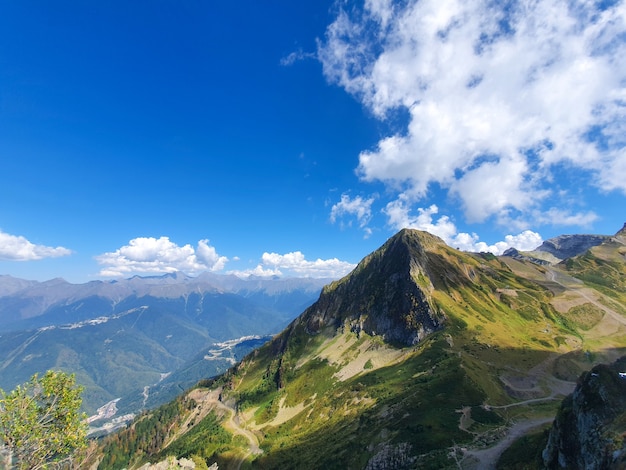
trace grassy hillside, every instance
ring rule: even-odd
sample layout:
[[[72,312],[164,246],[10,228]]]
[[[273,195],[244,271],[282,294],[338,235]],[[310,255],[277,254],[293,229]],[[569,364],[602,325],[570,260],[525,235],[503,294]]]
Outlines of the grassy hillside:
[[[278,336],[250,355],[223,376],[203,383],[188,394],[197,406],[177,415],[159,450],[134,452],[135,463],[161,460],[168,455],[199,458],[208,464],[216,462],[223,468],[376,468],[383,462],[391,468],[454,468],[494,461],[514,437],[551,421],[563,397],[573,390],[578,373],[623,352],[626,342],[626,303],[619,282],[624,282],[623,244],[616,238],[558,266],[537,265],[527,261],[458,252],[431,235],[405,230],[362,261],[351,275],[326,287],[318,300]],[[131,448],[135,440],[149,440],[158,433],[156,426],[137,433],[139,422],[115,438],[121,440],[115,447]],[[100,468],[123,468],[103,462]]]

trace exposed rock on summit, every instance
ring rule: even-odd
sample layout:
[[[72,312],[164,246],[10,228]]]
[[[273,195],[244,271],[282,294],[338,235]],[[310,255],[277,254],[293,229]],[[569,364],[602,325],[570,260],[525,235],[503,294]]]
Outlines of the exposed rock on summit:
[[[340,280],[325,287],[318,301],[305,311],[300,319],[309,333],[316,333],[326,327],[347,328],[356,333],[363,331],[370,335],[383,337],[384,341],[406,345],[414,345],[430,333],[442,328],[445,316],[442,312],[435,310],[429,301],[428,291],[433,289],[433,276],[439,276],[433,270],[433,258],[440,259],[432,250],[437,247],[447,247],[441,239],[428,233],[405,229],[392,238],[379,249],[361,261],[352,273]]]
[[[546,252],[551,254],[561,260],[573,257],[583,253],[595,246],[607,241],[611,237],[604,235],[563,235],[546,240],[543,244],[536,248],[535,251]]]
[[[626,223],[624,223],[624,226],[616,233],[615,237],[623,243],[626,243]]]
[[[521,252],[515,248],[509,248],[502,254],[505,256],[524,261],[525,260],[532,262],[536,264],[545,265],[551,264],[552,262],[556,262],[560,261],[556,258],[552,259],[543,259],[535,257],[530,254]],[[548,254],[548,257],[552,258],[552,255]],[[530,252],[533,254],[538,252]]]

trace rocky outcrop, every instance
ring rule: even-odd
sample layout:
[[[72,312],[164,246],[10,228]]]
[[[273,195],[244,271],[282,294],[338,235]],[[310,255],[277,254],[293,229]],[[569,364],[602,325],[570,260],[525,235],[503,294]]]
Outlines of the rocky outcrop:
[[[416,468],[415,465],[417,458],[410,455],[411,446],[407,443],[401,443],[397,445],[386,444],[379,446],[378,452],[369,460],[364,470],[399,470]]]
[[[532,255],[537,252],[525,253],[521,252],[515,248],[509,248],[501,255],[503,256],[510,257],[522,261],[528,261],[532,262],[536,264],[546,265],[561,261],[559,259],[555,258],[551,254],[547,253],[548,257],[553,259],[543,259]]]
[[[143,465],[137,470],[174,470],[178,469],[183,470],[192,470],[196,469],[196,464],[192,460],[184,458],[177,459],[173,457],[170,457],[165,460],[158,463],[151,464],[149,463]],[[217,463],[213,463],[207,470],[218,470],[219,468]]]
[[[563,235],[546,240],[543,244],[536,248],[535,251],[547,252],[561,260],[579,255],[585,252],[591,248],[600,244],[610,239],[610,237],[605,235]]]
[[[624,223],[624,226],[616,233],[615,238],[619,240],[621,243],[625,243],[626,245],[626,223]]]
[[[620,372],[626,371],[626,357],[611,365],[598,365],[582,376],[574,392],[564,400],[551,429],[547,445],[542,454],[545,466],[550,469],[582,469],[593,470],[623,468],[626,464],[626,449],[623,424],[626,417],[626,377],[621,377]]]
[[[362,331],[374,336],[381,336],[385,341],[402,345],[415,345],[431,332],[441,329],[446,315],[432,307],[428,297],[428,290],[432,288],[431,276],[433,247],[446,246],[442,240],[428,233],[405,229],[392,238],[378,250],[364,259],[350,275],[325,287],[318,301],[303,313],[299,321],[304,323],[307,331],[314,334],[326,327],[347,328],[358,334]],[[423,279],[422,285],[418,285],[416,279]]]

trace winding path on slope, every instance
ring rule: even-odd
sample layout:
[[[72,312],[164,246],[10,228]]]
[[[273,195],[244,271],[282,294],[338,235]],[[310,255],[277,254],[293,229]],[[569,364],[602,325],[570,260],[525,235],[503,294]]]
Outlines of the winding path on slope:
[[[496,464],[499,458],[506,449],[517,439],[533,429],[551,422],[554,418],[537,418],[539,419],[526,420],[516,423],[508,429],[506,436],[495,445],[488,448],[476,450],[463,449],[464,457],[459,463],[459,467],[466,470],[491,470],[496,468]]]
[[[482,449],[462,449],[463,458],[457,462],[458,468],[469,470],[495,469],[497,461],[505,450],[517,439],[530,431],[553,421],[555,417],[545,417],[518,421],[508,428],[504,437],[493,446]],[[548,370],[558,355],[552,355],[530,370],[531,375],[544,377],[546,380],[545,384],[550,391],[550,395],[516,402],[505,405],[484,405],[486,409],[504,409],[547,401],[555,400],[572,392],[576,383],[559,380],[549,374]],[[458,411],[463,413],[460,421],[459,428],[463,429],[464,424],[471,418],[471,410],[464,409]]]
[[[218,410],[229,416],[223,424],[225,429],[234,434],[243,436],[248,441],[248,448],[242,455],[237,458],[234,468],[239,470],[246,459],[251,455],[258,455],[263,453],[259,446],[259,442],[257,436],[251,431],[241,426],[236,410],[219,399],[221,393],[221,389],[209,391],[205,390],[195,390],[189,395],[200,405],[199,409],[203,409],[202,415],[206,416],[211,410]]]
[[[517,439],[530,431],[553,421],[553,417],[524,420],[514,423],[507,431],[505,436],[494,445],[483,449],[461,449],[463,456],[461,460],[457,460],[458,467],[467,470],[495,469],[497,461],[505,450]],[[546,396],[498,406],[484,405],[489,409],[503,409],[545,401],[554,400],[573,391],[576,383],[559,380],[547,373],[547,369],[557,356],[551,356],[530,371],[532,375],[541,376],[547,379],[546,385],[550,390],[550,394]],[[557,271],[548,267],[546,274],[546,278],[571,292],[575,293],[600,309],[619,324],[626,326],[626,318],[618,312],[603,304],[593,295],[593,291],[585,286],[580,280]],[[468,409],[459,410],[462,414],[459,426],[462,430],[470,418]]]
[[[214,403],[215,407],[229,413],[229,419],[224,423],[224,427],[234,434],[238,434],[244,437],[248,442],[248,450],[237,461],[236,469],[239,470],[244,461],[251,455],[258,455],[263,453],[259,446],[259,442],[257,436],[252,432],[245,428],[241,427],[236,411],[219,400]]]
[[[619,323],[626,326],[626,318],[622,315],[603,304],[598,301],[597,298],[593,298],[590,294],[592,291],[588,288],[578,279],[556,271],[551,268],[547,268],[546,277],[551,281],[570,291],[575,292],[582,297],[605,312]],[[571,282],[567,285],[557,279],[557,277],[566,278]]]

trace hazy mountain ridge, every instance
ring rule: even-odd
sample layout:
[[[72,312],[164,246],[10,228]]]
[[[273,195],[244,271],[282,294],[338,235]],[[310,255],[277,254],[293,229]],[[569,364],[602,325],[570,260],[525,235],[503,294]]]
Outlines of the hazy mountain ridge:
[[[13,294],[22,290],[37,283],[37,281],[32,281],[16,278],[12,276],[8,275],[0,275],[0,297]]]
[[[624,243],[626,230],[626,223],[624,227],[613,236],[609,235],[580,234],[562,235],[546,240],[539,246],[533,250],[524,252],[511,248],[505,251],[504,256],[527,260],[541,264],[556,264],[568,258],[572,258],[582,254],[594,247],[609,241],[614,238]]]
[[[119,447],[130,445],[133,433],[125,430],[108,443],[101,468],[110,468],[110,455],[128,463],[160,459],[169,454],[179,457],[202,456],[207,464],[218,462],[221,468],[238,468],[245,461],[253,468],[479,468],[493,464],[512,437],[552,421],[561,399],[573,390],[577,375],[597,362],[625,353],[626,344],[626,295],[622,288],[626,273],[622,231],[576,257],[553,266],[506,257],[458,252],[431,235],[409,230],[400,232],[382,247],[364,259],[350,275],[325,287],[319,299],[275,338],[245,358],[229,372],[179,397],[178,403],[188,403],[189,408],[168,424],[174,432],[166,448],[150,449],[137,448],[132,456],[124,456]],[[150,423],[165,419],[158,409],[146,416],[145,437],[150,437]],[[522,459],[532,459],[536,452],[523,452]],[[184,428],[190,420],[201,425]]]
[[[172,373],[169,383],[178,394],[201,378],[223,372],[232,365],[232,357],[219,359],[209,363],[201,359],[214,344],[251,335],[266,335],[279,331],[303,309],[316,299],[325,280],[313,279],[279,279],[246,281],[233,276],[205,275],[193,278],[180,273],[148,278],[136,277],[119,281],[95,281],[77,285],[58,279],[43,282],[25,281],[7,276],[0,277],[0,291],[5,293],[0,299],[0,386],[7,391],[29,379],[33,373],[57,368],[76,373],[78,382],[86,387],[84,403],[87,411],[91,412],[111,400],[122,398],[119,408],[129,410],[125,404],[139,401],[126,396],[133,393],[139,397],[143,387],[157,383],[163,374]],[[180,366],[188,369],[180,384],[170,383],[180,375],[175,373]],[[169,400],[173,394],[160,393]]]
[[[232,293],[247,296],[253,295],[274,297],[282,293],[303,292],[306,299],[316,294],[330,279],[299,278],[295,279],[270,279],[266,280],[254,279],[248,280],[239,278],[233,275],[221,275],[205,273],[197,277],[190,277],[178,272],[152,277],[143,277],[135,276],[128,279],[112,281],[92,281],[82,284],[72,284],[60,278],[42,282],[22,280],[8,276],[0,276],[0,332],[10,329],[21,329],[25,327],[41,326],[46,322],[42,319],[30,322],[22,321],[55,313],[66,312],[66,322],[85,320],[85,316],[72,317],[72,312],[80,311],[81,301],[97,302],[101,305],[96,316],[100,316],[107,311],[113,313],[120,302],[132,296],[137,297],[151,296],[162,298],[183,298],[193,294],[212,293]],[[58,323],[61,319],[55,318],[52,324]]]

